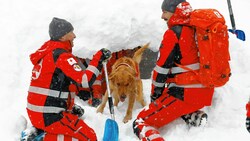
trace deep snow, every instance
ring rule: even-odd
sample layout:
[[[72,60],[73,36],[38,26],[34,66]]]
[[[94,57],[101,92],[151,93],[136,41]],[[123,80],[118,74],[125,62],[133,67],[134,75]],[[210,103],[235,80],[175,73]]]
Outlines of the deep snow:
[[[64,18],[72,23],[77,37],[75,41],[74,54],[83,57],[91,57],[94,52],[104,47],[113,51],[117,51],[123,48],[132,48],[146,43],[151,41],[151,49],[155,51],[158,49],[163,34],[167,27],[165,23],[161,18],[161,4],[162,0],[94,0],[76,0],[72,1],[66,0],[61,1],[57,0],[0,0],[0,14],[1,20],[0,24],[1,34],[0,36],[2,53],[0,57],[1,63],[0,74],[1,82],[0,109],[1,107],[0,128],[1,140],[11,141],[16,140],[20,135],[20,124],[19,120],[21,115],[27,117],[25,108],[27,92],[30,80],[32,65],[29,60],[29,55],[33,52],[49,39],[48,32],[48,27],[49,23],[53,17]],[[250,53],[248,35],[250,32],[248,11],[250,4],[248,0],[240,0],[242,1],[231,0],[237,28],[245,31],[247,37],[247,41],[243,42],[235,38],[236,37],[230,33],[230,42],[231,64],[233,74],[228,84],[223,87],[216,89],[212,106],[203,109],[209,114],[208,122],[206,128],[188,128],[183,121],[179,119],[168,125],[160,129],[161,134],[167,141],[229,141],[234,140],[247,141],[250,139],[250,135],[245,128],[245,117],[246,112],[245,107],[250,95],[250,81],[249,83],[250,69],[249,61]],[[107,107],[103,114],[96,114],[95,108],[89,106],[84,102],[77,100],[77,103],[81,104],[85,110],[84,120],[96,131],[99,140],[101,140],[103,135],[105,120],[110,117]],[[126,102],[115,108],[116,121],[118,122],[120,133],[120,141],[134,141],[138,140],[132,132],[132,120],[126,124],[121,123],[126,109]],[[216,8],[223,14],[229,27],[231,27],[226,0],[222,1],[214,0],[189,0],[194,9],[199,8]],[[145,98],[149,103],[150,87],[151,80],[143,80]],[[133,115],[133,120],[142,108],[138,103],[137,103]]]

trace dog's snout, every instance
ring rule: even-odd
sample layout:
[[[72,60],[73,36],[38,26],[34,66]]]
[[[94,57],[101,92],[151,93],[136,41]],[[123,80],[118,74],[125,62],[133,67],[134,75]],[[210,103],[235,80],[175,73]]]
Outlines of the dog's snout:
[[[126,95],[124,93],[121,97],[125,99],[126,97]]]
[[[120,97],[120,99],[123,103],[124,102],[127,96],[124,94],[123,93]]]

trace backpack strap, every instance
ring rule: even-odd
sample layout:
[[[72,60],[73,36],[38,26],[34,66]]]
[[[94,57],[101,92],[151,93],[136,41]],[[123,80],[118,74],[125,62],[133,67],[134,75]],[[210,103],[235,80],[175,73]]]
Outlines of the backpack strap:
[[[58,49],[53,50],[53,56],[54,62],[55,64],[57,60],[61,54],[67,52],[66,50],[60,48],[56,48]]]
[[[175,26],[174,26],[171,28],[172,32],[173,30],[176,35],[179,41],[180,38],[183,26],[177,25]]]
[[[86,70],[89,65],[90,61],[88,58],[82,58],[76,57],[78,61],[79,66],[83,69],[81,70]]]
[[[65,80],[65,76],[61,70],[57,69],[55,71],[58,75],[58,81],[60,82],[59,89],[60,89],[59,98],[61,96],[62,88],[62,86]],[[61,54],[67,52],[66,50],[60,48],[56,48],[58,49],[53,50],[53,55],[54,63],[56,63],[58,59]]]
[[[175,51],[180,52],[179,48],[180,50],[179,41],[179,40],[181,35],[183,26],[179,25],[177,25],[172,27],[171,27],[170,31],[171,29],[175,34],[178,40],[178,41],[175,45],[175,47],[177,50]],[[180,63],[180,59],[179,61],[180,57],[175,56],[178,58],[174,58],[178,60],[175,60],[179,63]]]

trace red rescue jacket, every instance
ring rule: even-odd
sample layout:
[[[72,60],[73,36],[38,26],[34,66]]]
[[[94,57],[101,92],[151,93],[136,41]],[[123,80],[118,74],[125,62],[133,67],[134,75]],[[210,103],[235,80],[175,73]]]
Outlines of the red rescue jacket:
[[[30,55],[30,60],[34,66],[32,72],[32,77],[28,93],[27,102],[27,111],[31,121],[33,125],[37,128],[47,126],[55,122],[60,120],[62,117],[61,112],[69,110],[74,102],[75,90],[71,91],[72,85],[84,88],[88,88],[92,86],[95,80],[102,68],[101,60],[102,52],[100,51],[95,54],[90,64],[86,70],[82,70],[79,64],[79,60],[72,53],[72,48],[69,42],[47,41],[43,46],[34,53]]]
[[[180,64],[188,67],[194,70],[199,69],[199,65],[198,50],[196,46],[195,37],[195,32],[193,28],[189,24],[189,17],[192,10],[188,2],[183,2],[181,7],[177,7],[175,13],[171,17],[168,22],[168,29],[165,33],[163,37],[159,51],[159,56],[156,63],[156,66],[153,71],[152,82],[151,94],[154,95],[154,94],[161,95],[165,88],[165,84],[168,89],[168,94],[176,97],[182,100],[189,99],[188,102],[194,103],[192,99],[197,99],[196,102],[200,101],[206,105],[210,105],[213,93],[213,89],[207,89],[208,94],[203,94],[205,88],[201,84],[195,85],[177,85],[174,83],[167,83],[168,80],[172,78],[177,74],[187,71],[177,66],[176,64]],[[196,88],[196,93],[198,89],[203,89],[201,94],[197,94],[195,96],[187,95],[184,93],[187,89],[191,90]]]

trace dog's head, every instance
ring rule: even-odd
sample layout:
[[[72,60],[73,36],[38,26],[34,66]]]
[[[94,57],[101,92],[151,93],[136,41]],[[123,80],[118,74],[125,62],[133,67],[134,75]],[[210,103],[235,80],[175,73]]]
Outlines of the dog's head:
[[[112,68],[112,71],[109,77],[110,83],[115,91],[118,91],[116,92],[119,96],[121,102],[122,100],[122,102],[127,98],[129,94],[133,94],[135,93],[134,91],[136,86],[136,82],[135,82],[137,78],[136,73],[135,66],[133,60],[125,57],[126,58],[121,58],[116,61]]]

